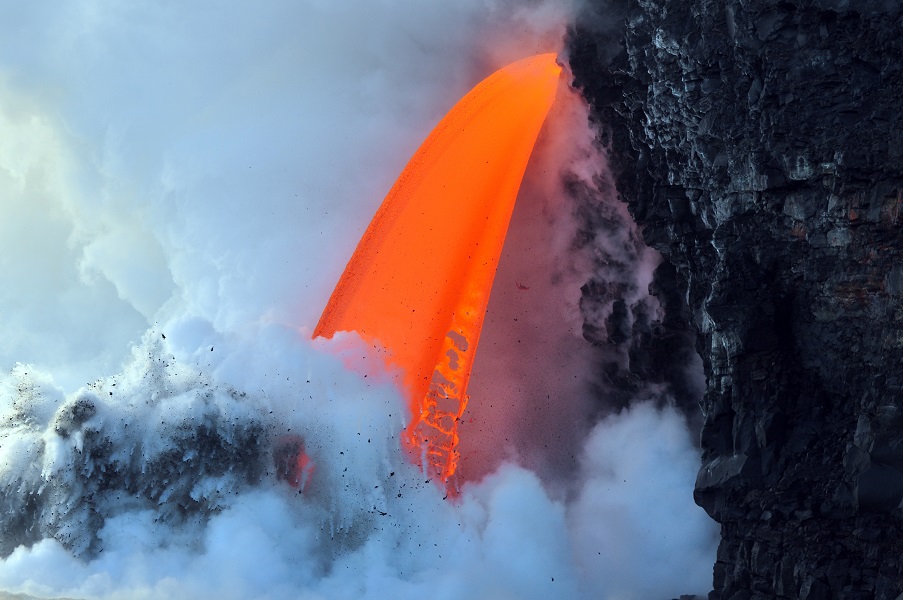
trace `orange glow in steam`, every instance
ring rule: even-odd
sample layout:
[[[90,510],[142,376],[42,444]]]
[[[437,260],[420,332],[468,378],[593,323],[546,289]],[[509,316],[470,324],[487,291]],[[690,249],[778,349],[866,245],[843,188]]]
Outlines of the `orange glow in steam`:
[[[403,444],[428,475],[446,482],[456,471],[458,438],[457,425],[467,403],[466,389],[492,284],[518,190],[539,130],[554,100],[560,70],[553,53],[523,59],[497,71],[474,88],[449,111],[410,160],[378,210],[347,265],[312,336],[332,337],[338,331],[357,331],[364,339],[381,345],[389,352],[389,363],[400,368],[412,418],[403,434]]]

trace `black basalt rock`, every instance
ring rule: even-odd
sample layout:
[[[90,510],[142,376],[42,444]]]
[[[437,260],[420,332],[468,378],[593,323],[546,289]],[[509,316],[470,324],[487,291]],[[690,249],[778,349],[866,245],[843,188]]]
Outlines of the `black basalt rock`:
[[[628,0],[609,4],[596,2],[572,30],[568,43],[575,84],[586,97],[612,163],[618,191],[642,229],[645,242],[660,252],[669,266],[656,278],[659,296],[683,303],[672,310],[695,335],[707,380],[703,401],[702,458],[694,499],[723,527],[710,599],[898,598],[903,592],[903,245],[903,9],[896,1],[809,0]]]

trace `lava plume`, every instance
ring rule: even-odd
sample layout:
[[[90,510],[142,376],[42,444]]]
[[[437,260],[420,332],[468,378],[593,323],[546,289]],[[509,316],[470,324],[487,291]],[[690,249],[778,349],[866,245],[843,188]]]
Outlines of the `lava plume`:
[[[339,331],[357,331],[364,339],[387,349],[391,366],[400,369],[412,417],[403,434],[403,444],[429,475],[445,482],[455,473],[458,457],[458,421],[467,405],[466,389],[497,265],[518,191],[539,130],[553,102],[561,70],[553,53],[524,58],[497,71],[464,96],[433,130],[405,167],[374,217],[346,267],[312,335],[328,337]]]

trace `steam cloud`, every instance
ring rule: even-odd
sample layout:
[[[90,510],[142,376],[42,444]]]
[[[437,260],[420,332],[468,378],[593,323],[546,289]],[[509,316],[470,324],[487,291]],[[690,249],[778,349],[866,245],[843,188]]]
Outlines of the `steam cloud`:
[[[0,590],[46,597],[103,598],[665,598],[708,589],[714,537],[711,524],[690,498],[698,459],[681,415],[643,402],[595,423],[588,421],[593,353],[581,341],[576,303],[586,258],[573,253],[562,168],[594,186],[585,116],[572,95],[540,144],[515,219],[490,311],[481,353],[471,393],[475,416],[471,471],[458,502],[450,504],[397,450],[405,409],[389,379],[350,334],[328,343],[306,339],[352,249],[407,158],[444,112],[490,69],[557,43],[572,7],[563,3],[373,1],[345,3],[309,1],[259,5],[75,2],[63,8],[21,3],[0,7],[0,310],[4,318],[0,348]],[[279,479],[274,453],[296,435],[316,462],[316,472],[302,494]],[[531,324],[519,354],[507,324],[516,316]],[[548,250],[538,262],[516,259],[532,238]],[[558,375],[538,376],[532,363]]]

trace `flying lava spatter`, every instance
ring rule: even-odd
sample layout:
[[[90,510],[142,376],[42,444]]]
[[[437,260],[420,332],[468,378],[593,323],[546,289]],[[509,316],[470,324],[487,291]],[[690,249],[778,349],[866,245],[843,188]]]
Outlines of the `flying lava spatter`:
[[[330,337],[337,331],[356,331],[365,339],[387,349],[389,364],[400,369],[412,417],[403,434],[403,444],[428,475],[447,482],[457,469],[458,422],[468,402],[466,391],[493,280],[518,191],[535,141],[555,96],[561,69],[553,53],[526,58],[498,70],[465,95],[433,130],[405,167],[371,222],[346,267],[312,335]]]

